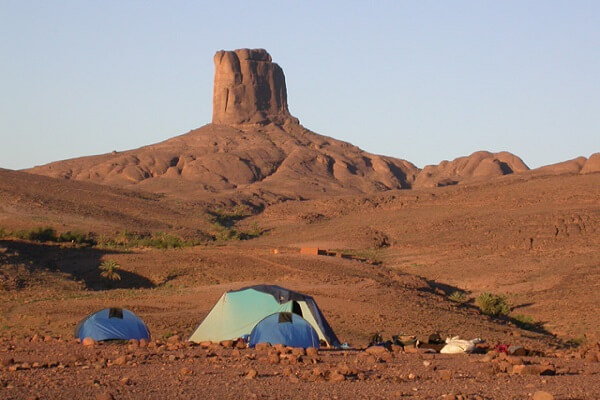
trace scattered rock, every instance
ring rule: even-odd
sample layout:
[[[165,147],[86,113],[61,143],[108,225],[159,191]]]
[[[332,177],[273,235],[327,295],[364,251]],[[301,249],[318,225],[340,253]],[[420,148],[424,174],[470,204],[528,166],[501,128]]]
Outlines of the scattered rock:
[[[96,396],[96,400],[115,400],[114,396],[109,392],[105,392]]]
[[[229,348],[227,349],[233,348],[234,344],[233,340],[223,340],[225,341],[221,341],[220,344],[223,348]]]
[[[343,381],[346,379],[344,375],[338,371],[336,370],[335,370],[329,375],[329,379],[332,381],[337,381],[335,382]]]
[[[270,364],[276,364],[280,363],[280,357],[278,353],[272,353],[268,355],[267,360]]]
[[[127,362],[127,357],[125,356],[120,356],[114,360],[113,363],[115,365],[125,365]]]
[[[238,340],[235,345],[236,349],[246,349],[247,347],[247,343],[242,340]]]
[[[385,353],[389,352],[388,351],[384,346],[369,346],[365,351],[370,354],[375,354],[379,355]]]
[[[249,369],[246,374],[245,379],[252,379],[256,378],[258,374],[257,370],[253,369]]]
[[[191,369],[185,367],[181,368],[180,371],[179,371],[181,375],[192,375],[193,373],[193,371]]]
[[[258,351],[264,351],[272,347],[271,346],[269,343],[258,343],[255,345],[255,349]]]
[[[313,347],[310,347],[306,349],[306,355],[309,356],[314,356],[318,355],[318,349],[317,349]]]
[[[180,335],[175,335],[171,336],[167,339],[167,343],[172,344],[173,344],[177,343],[181,341],[181,339]]]
[[[554,396],[551,394],[545,391],[536,391],[533,395],[532,399],[535,400],[554,400]]]
[[[90,347],[96,345],[96,341],[93,339],[89,337],[87,337],[83,339],[82,343],[84,346],[88,346]]]
[[[3,367],[7,367],[13,364],[14,364],[14,358],[5,356],[0,359],[0,365]]]
[[[448,369],[442,369],[444,370],[439,370],[439,375],[441,380],[446,381],[448,381],[452,379],[452,371]]]

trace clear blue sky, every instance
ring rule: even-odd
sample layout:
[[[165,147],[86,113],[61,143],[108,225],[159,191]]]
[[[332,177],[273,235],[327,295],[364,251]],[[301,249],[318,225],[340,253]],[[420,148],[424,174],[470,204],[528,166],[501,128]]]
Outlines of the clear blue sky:
[[[0,0],[0,167],[18,169],[72,157],[136,148],[175,136],[210,122],[212,110],[213,53],[221,48],[265,47],[286,74],[290,111],[311,130],[355,144],[368,151],[406,159],[421,167],[481,150],[510,151],[521,157],[532,168],[600,151],[600,1],[594,1],[305,1],[128,1]]]

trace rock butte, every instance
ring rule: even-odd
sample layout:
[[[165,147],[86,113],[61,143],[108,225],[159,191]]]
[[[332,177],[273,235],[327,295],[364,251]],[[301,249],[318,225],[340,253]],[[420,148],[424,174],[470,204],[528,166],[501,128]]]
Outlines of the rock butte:
[[[281,124],[289,120],[297,123],[298,121],[290,115],[287,103],[287,93],[285,79],[283,71],[277,64],[272,62],[271,56],[265,49],[239,49],[234,51],[218,51],[214,57],[215,70],[213,104],[213,123],[231,125],[264,125],[271,122]]]

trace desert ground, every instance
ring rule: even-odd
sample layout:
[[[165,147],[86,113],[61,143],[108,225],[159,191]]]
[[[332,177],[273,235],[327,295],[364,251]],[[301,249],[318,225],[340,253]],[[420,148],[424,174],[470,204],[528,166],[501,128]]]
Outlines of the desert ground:
[[[200,240],[196,245],[170,249],[41,242],[6,236],[0,241],[2,264],[2,300],[0,384],[5,398],[65,398],[81,395],[86,399],[109,394],[115,398],[207,397],[308,398],[336,397],[397,398],[527,398],[540,389],[562,399],[599,397],[597,347],[599,334],[597,310],[598,264],[600,174],[529,177],[506,177],[495,181],[410,191],[400,190],[368,195],[276,203],[246,216],[233,218],[230,230],[262,232],[254,239]],[[533,356],[500,358],[493,351],[488,355],[442,355],[413,350],[370,355],[360,350],[321,350],[315,360],[307,355],[296,361],[269,361],[269,351],[190,346],[185,341],[225,291],[261,283],[275,284],[314,296],[340,340],[357,349],[365,349],[376,331],[387,339],[396,334],[415,335],[423,340],[436,331],[443,337],[482,338],[493,348],[496,342],[524,346]],[[220,234],[213,216],[203,204],[163,197],[138,195],[123,189],[108,189],[96,184],[57,180],[13,171],[2,171],[3,225],[7,233],[50,225],[58,231],[78,231],[118,237],[124,230],[180,232],[202,238]],[[89,313],[111,305],[131,309],[147,322],[154,340],[149,347],[121,344],[99,344],[89,349],[72,339],[75,324]],[[512,310],[507,317],[494,318],[482,314],[473,301],[482,290],[506,295]],[[120,281],[108,281],[100,276],[98,266],[104,260],[115,260],[121,267]],[[552,375],[514,373],[506,364],[552,365]],[[359,259],[300,254],[301,247],[316,247],[353,255]],[[449,300],[454,291],[463,291],[467,298],[462,304]],[[518,314],[527,316],[536,323],[523,327]],[[339,383],[330,378],[339,372],[347,373]],[[126,362],[114,364],[120,356],[128,357]]]

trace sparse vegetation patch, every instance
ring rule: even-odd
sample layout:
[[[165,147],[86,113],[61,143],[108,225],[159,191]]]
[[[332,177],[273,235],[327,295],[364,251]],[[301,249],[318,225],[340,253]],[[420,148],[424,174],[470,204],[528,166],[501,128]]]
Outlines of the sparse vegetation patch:
[[[510,312],[510,307],[507,301],[506,296],[502,295],[498,295],[487,292],[482,292],[476,299],[476,304],[480,309],[483,314],[496,317],[499,316],[508,315]]]
[[[468,299],[468,298],[465,292],[456,290],[458,291],[456,291],[452,292],[448,297],[449,300],[456,303],[461,304],[467,303]]]

